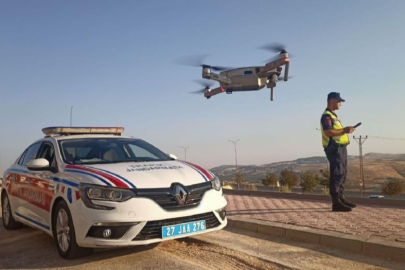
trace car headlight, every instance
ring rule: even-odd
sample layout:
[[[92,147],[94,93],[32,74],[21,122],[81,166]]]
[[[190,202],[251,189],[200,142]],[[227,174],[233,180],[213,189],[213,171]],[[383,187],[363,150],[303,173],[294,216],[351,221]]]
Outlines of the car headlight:
[[[135,196],[134,192],[130,190],[126,189],[112,187],[108,187],[82,184],[78,187],[81,194],[81,197],[85,205],[90,208],[108,210],[114,209],[114,207],[106,206],[92,203],[92,200],[100,201],[117,202],[122,202],[126,201]]]
[[[212,185],[213,188],[218,191],[221,189],[221,183],[218,177],[214,176],[216,177],[211,181]]]

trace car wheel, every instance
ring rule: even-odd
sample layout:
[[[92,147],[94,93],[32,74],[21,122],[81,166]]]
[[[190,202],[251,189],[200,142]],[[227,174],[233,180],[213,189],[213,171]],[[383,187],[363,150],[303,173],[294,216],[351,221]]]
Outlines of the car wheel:
[[[8,230],[14,230],[19,229],[24,226],[23,225],[22,223],[15,221],[12,214],[10,202],[7,194],[4,191],[2,198],[2,219],[4,228],[5,228]]]
[[[91,249],[79,247],[76,242],[75,231],[71,214],[69,209],[65,201],[60,201],[57,205],[54,212],[53,217],[53,233],[56,245],[59,253],[63,258],[70,259],[78,258],[86,255],[91,253]]]

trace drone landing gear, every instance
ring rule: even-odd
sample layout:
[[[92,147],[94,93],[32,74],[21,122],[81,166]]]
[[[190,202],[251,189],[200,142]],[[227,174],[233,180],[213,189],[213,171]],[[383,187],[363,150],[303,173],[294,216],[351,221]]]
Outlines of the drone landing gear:
[[[274,99],[274,91],[273,87],[271,87],[270,100],[273,101]]]

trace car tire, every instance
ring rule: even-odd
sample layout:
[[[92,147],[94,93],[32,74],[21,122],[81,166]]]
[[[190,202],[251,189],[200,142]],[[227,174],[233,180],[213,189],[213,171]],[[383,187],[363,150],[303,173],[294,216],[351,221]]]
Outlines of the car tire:
[[[75,231],[72,218],[70,211],[66,202],[62,200],[57,205],[54,212],[53,217],[52,223],[53,227],[53,234],[58,252],[60,256],[66,259],[73,259],[81,257],[90,254],[92,251],[92,249],[86,248],[81,247],[77,245]]]
[[[23,225],[21,222],[17,222],[14,218],[12,213],[11,208],[10,202],[8,196],[6,192],[3,192],[2,197],[2,220],[4,228],[8,230],[15,230],[19,229],[23,227]]]

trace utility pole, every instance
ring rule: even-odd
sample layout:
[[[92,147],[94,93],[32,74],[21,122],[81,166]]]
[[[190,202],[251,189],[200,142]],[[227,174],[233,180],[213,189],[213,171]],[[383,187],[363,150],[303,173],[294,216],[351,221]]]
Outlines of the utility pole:
[[[70,126],[72,126],[72,116],[73,106],[71,106],[70,117]]]
[[[363,193],[365,190],[364,172],[363,167],[363,161],[362,146],[368,137],[369,136],[361,137],[363,136],[359,136],[359,138],[356,138],[354,135],[353,137],[359,145],[359,152],[360,170],[360,177],[359,184],[361,193],[361,197],[363,197]]]
[[[238,171],[237,160],[237,152],[236,145],[239,140],[240,139],[235,140],[237,141],[229,140],[228,141],[233,143],[234,145],[235,152],[235,156],[236,172],[236,178],[237,176]],[[238,190],[239,188],[239,183],[238,185]]]
[[[239,140],[239,139],[235,141],[231,140],[228,140],[228,141],[233,143],[234,144],[235,154],[235,158],[236,168],[236,172],[238,170],[237,161],[237,152],[236,145]]]
[[[187,155],[186,157],[186,152],[189,147],[189,146],[186,147],[180,146],[180,148],[183,148],[185,153],[185,161],[187,161],[187,157],[186,159]]]

